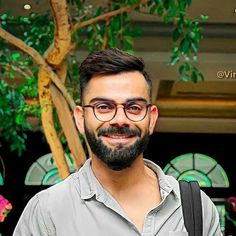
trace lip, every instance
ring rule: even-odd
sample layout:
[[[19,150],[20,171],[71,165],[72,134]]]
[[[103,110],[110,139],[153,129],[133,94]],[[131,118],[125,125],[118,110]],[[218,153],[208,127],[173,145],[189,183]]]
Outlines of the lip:
[[[112,145],[123,144],[123,145],[125,144],[129,144],[134,141],[135,136],[122,134],[113,134],[109,135],[105,135],[101,137],[105,140],[104,141]]]

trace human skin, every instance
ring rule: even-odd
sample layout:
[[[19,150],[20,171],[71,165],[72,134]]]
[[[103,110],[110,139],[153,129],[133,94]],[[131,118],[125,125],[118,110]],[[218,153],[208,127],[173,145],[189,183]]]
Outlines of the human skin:
[[[86,88],[84,93],[83,104],[89,104],[96,99],[102,98],[109,99],[117,103],[124,103],[129,99],[136,98],[140,98],[144,99],[149,103],[149,92],[147,83],[141,73],[136,71],[137,72],[129,72],[121,73],[113,75],[97,75],[92,78],[89,82]],[[116,116],[112,120],[108,122],[102,122],[96,119],[91,108],[83,110],[79,105],[75,110],[75,117],[78,128],[81,134],[85,135],[85,131],[84,126],[86,125],[87,129],[94,134],[97,139],[97,131],[101,128],[106,128],[114,126],[119,127],[123,127],[125,126],[131,129],[140,129],[142,138],[146,133],[152,134],[156,122],[157,116],[157,108],[153,105],[144,120],[138,122],[134,122],[128,119],[125,115],[122,107],[118,108]],[[109,136],[104,136],[100,137],[103,143],[110,148],[114,148],[121,144],[125,147],[133,144],[137,140],[136,136],[132,137],[128,137],[119,135],[119,138],[115,138],[113,134],[113,137]],[[93,161],[97,161],[96,155],[93,154],[95,160]]]
[[[129,216],[135,223],[138,228],[142,231],[144,218],[148,211],[160,202],[160,198],[159,185],[157,177],[153,171],[144,165],[143,154],[140,154],[134,161],[130,167],[119,171],[112,170],[97,157],[95,153],[92,153],[92,169],[96,177],[105,189],[110,192]],[[84,92],[83,104],[89,104],[93,99],[103,98],[111,100],[117,103],[123,103],[130,99],[140,98],[144,99],[148,102],[150,102],[148,86],[143,76],[140,72],[135,71],[133,72],[126,72],[113,75],[96,75],[90,80]],[[85,135],[85,124],[89,131],[94,133],[95,137],[98,138],[97,133],[100,128],[107,128],[112,126],[123,127],[128,127],[131,129],[140,129],[142,138],[147,132],[150,136],[152,134],[158,117],[158,111],[156,106],[152,105],[146,117],[142,120],[138,122],[133,122],[126,117],[122,106],[118,108],[116,116],[111,121],[103,122],[97,120],[93,113],[93,109],[83,109],[79,106],[75,108],[74,114],[77,126],[81,134]],[[127,147],[135,143],[137,136],[131,137],[124,136],[120,137],[118,133],[107,137],[105,136],[99,137],[106,146],[114,148],[121,144]],[[149,201],[144,200],[149,198]]]

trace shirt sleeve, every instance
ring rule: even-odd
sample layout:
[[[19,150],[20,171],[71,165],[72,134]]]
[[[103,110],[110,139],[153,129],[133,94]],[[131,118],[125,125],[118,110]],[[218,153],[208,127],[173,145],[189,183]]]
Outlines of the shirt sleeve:
[[[203,227],[204,235],[211,236],[223,236],[220,226],[219,215],[215,205],[214,204],[211,200],[205,193],[201,191],[202,195],[203,219]]]
[[[37,194],[29,201],[24,210],[19,220],[13,233],[13,236],[49,236],[53,235],[47,224],[49,223],[46,218],[46,214],[42,211],[45,210],[46,212],[46,209],[42,209],[39,198],[39,194]]]

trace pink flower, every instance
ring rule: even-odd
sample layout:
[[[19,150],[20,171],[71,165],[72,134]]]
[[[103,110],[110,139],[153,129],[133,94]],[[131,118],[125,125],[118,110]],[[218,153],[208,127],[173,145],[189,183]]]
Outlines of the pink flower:
[[[3,222],[5,219],[7,215],[10,211],[12,208],[12,204],[5,198],[1,195],[0,196],[0,222]]]

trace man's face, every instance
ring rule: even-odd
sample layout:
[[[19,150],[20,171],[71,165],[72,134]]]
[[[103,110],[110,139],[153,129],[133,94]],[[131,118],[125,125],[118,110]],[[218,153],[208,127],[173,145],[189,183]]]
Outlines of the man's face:
[[[96,118],[93,112],[93,108],[89,107],[83,109],[80,107],[75,108],[75,119],[80,132],[84,134],[94,156],[102,160],[111,170],[121,170],[131,166],[136,159],[141,156],[148,143],[149,136],[153,131],[157,117],[157,110],[156,106],[149,107],[146,116],[143,120],[136,122],[130,120],[126,116],[122,105],[118,105],[117,113],[112,120],[106,121],[101,121]],[[132,101],[143,101],[150,104],[148,86],[142,74],[138,72],[127,72],[114,75],[98,75],[93,77],[88,84],[84,92],[83,105],[94,105],[100,102],[107,101],[116,104],[123,104]]]

